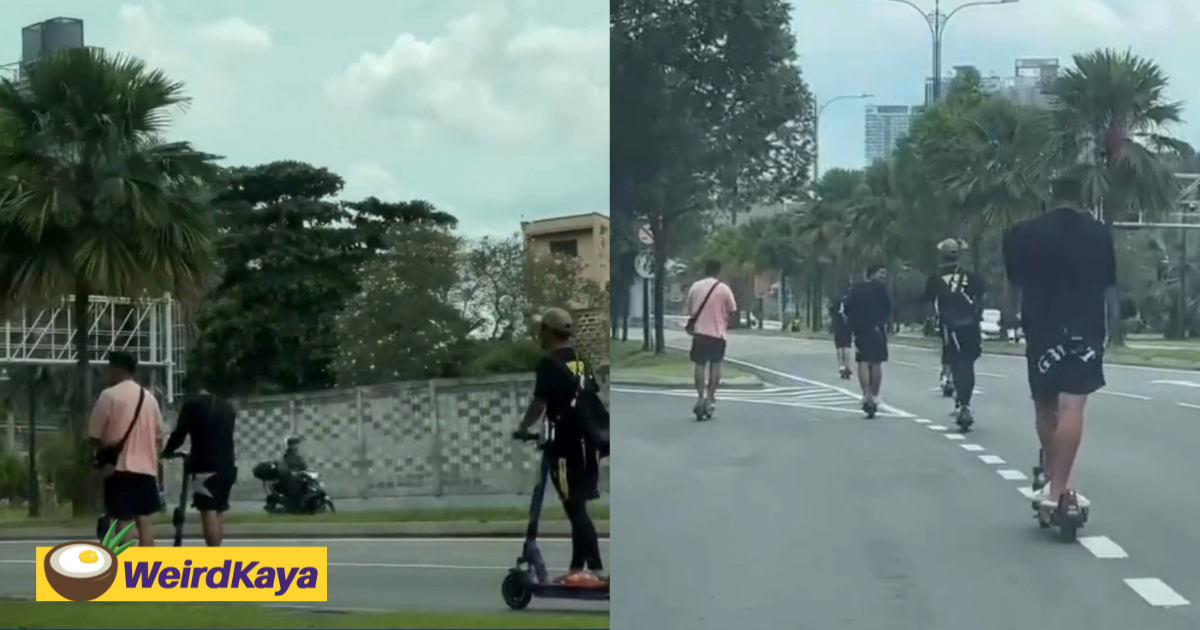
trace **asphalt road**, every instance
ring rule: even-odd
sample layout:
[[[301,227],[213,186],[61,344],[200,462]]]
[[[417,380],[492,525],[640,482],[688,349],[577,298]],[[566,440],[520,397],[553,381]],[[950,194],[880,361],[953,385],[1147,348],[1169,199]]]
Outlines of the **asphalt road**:
[[[1189,629],[1200,627],[1200,611],[1186,600],[1200,601],[1200,494],[1193,485],[1200,476],[1200,373],[1108,367],[1109,387],[1091,401],[1076,481],[1093,502],[1091,521],[1076,544],[1064,544],[1037,528],[1022,492],[1037,449],[1022,358],[987,356],[978,363],[977,430],[962,440],[945,431],[950,403],[936,392],[937,355],[928,350],[893,348],[882,391],[888,414],[869,422],[858,411],[854,383],[839,393],[831,343],[734,335],[728,356],[771,370],[782,387],[756,393],[732,392],[719,402],[715,421],[699,425],[691,419],[691,393],[614,390],[612,406],[618,411],[611,479],[621,514],[639,514],[615,524],[621,544],[614,549],[614,626],[697,630],[735,627],[867,630],[1007,630],[1020,627],[1050,627],[1064,630]],[[669,331],[668,343],[686,344],[686,337]]]
[[[502,539],[334,539],[322,543],[329,548],[329,601],[317,608],[431,611],[496,611],[507,610],[500,595],[500,582],[520,551],[521,541]],[[33,597],[35,588],[34,548],[40,543],[0,541],[0,596]],[[581,611],[607,612],[608,604],[557,600],[535,600],[530,610]],[[570,554],[569,540],[545,540],[540,545],[550,567],[566,567]],[[310,546],[315,541],[239,540],[228,544],[243,546]],[[602,552],[607,558],[608,542],[602,541]],[[43,541],[40,545],[47,546],[61,541]]]

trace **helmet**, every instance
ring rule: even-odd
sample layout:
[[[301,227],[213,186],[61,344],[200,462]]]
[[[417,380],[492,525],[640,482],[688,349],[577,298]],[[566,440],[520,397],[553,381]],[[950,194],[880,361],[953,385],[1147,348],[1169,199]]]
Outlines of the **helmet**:
[[[289,436],[286,440],[286,445],[289,449],[299,445],[303,440],[303,438],[299,436]]]
[[[952,238],[946,238],[937,245],[938,253],[944,258],[953,260],[958,258],[962,251],[967,249],[966,243],[958,239]]]

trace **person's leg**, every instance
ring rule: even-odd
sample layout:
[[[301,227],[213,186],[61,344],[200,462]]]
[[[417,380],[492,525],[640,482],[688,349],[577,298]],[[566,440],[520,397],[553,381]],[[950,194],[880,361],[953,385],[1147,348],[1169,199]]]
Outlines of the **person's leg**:
[[[857,367],[857,371],[860,387],[862,391],[862,399],[865,404],[871,401],[871,375],[870,364],[863,361],[858,356]]]
[[[709,364],[709,373],[707,395],[707,399],[710,403],[715,401],[715,395],[720,383],[722,372],[722,362],[716,361]]]
[[[877,403],[880,395],[883,377],[883,372],[882,363],[870,363],[870,394],[872,402]]]
[[[215,511],[201,511],[201,521],[204,539],[207,546],[212,547],[220,547],[223,541],[223,522],[222,513]]]
[[[1049,499],[1056,503],[1063,494],[1071,489],[1071,474],[1081,441],[1084,409],[1087,401],[1087,395],[1063,394],[1058,397],[1057,406],[1057,420],[1049,441],[1052,445],[1053,458],[1047,465],[1048,475],[1053,481]]]
[[[697,395],[697,400],[693,410],[699,410],[703,403],[707,386],[706,380],[708,375],[708,360],[705,355],[703,343],[703,337],[693,334],[690,351],[690,358],[694,366],[694,384]]]
[[[956,405],[969,407],[971,403],[976,381],[976,377],[974,369],[974,361],[968,357],[956,357],[951,366],[951,371],[955,392]]]
[[[603,571],[603,563],[600,557],[598,535],[595,526],[588,513],[586,500],[580,499],[565,502],[563,506],[572,527],[572,558],[570,570],[575,571],[589,570],[594,572]]]

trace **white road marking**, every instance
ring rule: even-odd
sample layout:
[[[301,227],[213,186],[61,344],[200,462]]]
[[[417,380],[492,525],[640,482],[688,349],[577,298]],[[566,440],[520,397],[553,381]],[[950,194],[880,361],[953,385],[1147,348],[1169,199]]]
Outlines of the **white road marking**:
[[[960,447],[964,450],[971,452],[981,452],[985,450],[983,446],[976,444],[961,444]]]
[[[1006,463],[1004,459],[1000,457],[995,455],[986,454],[984,455],[980,455],[978,456],[981,461],[986,464],[993,465],[1002,465]]]
[[[1158,384],[1178,386],[1192,388],[1200,388],[1200,383],[1190,381],[1170,380],[1155,380],[1148,383],[1152,385]]]
[[[925,418],[921,418],[917,417],[918,418],[913,418],[913,421],[919,424],[930,424],[931,420]]]
[[[1116,543],[1106,536],[1083,536],[1078,538],[1079,543],[1096,557],[1100,559],[1123,559],[1129,557],[1126,551]]]
[[[1021,481],[1028,480],[1028,477],[1021,471],[1013,469],[1001,469],[996,472],[1004,479],[1012,481]]]
[[[1200,410],[1200,405],[1193,404],[1187,403],[1177,403],[1177,405],[1183,407],[1193,409]]]
[[[901,361],[891,361],[891,363],[912,367],[923,368],[927,367],[926,365],[911,362]]]
[[[858,399],[860,395],[841,387],[800,377],[746,361],[726,357],[725,362],[746,367],[757,370],[796,382],[803,383],[842,393],[853,398]],[[880,410],[897,417],[910,418],[914,415],[903,411],[882,402],[878,404]],[[689,350],[683,347],[667,344],[674,349],[684,351]]]
[[[244,538],[232,537],[225,540],[226,545],[255,544],[281,545],[285,543],[300,546],[327,546],[326,543],[455,543],[493,543],[518,544],[522,541],[520,537],[482,537],[442,538],[403,537],[341,538],[336,537],[326,538]],[[55,540],[0,540],[0,545],[58,545],[63,539]],[[544,542],[560,544],[570,544],[570,539],[566,537],[539,538],[539,544]],[[184,540],[185,546],[203,546],[200,540]],[[608,543],[610,539],[605,536],[598,540],[603,543]]]
[[[1019,492],[1028,499],[1033,499],[1035,495],[1035,491],[1029,486],[1025,486],[1018,488]]]
[[[1003,374],[993,373],[989,372],[977,371],[976,374],[980,376],[985,376],[995,378],[1008,378],[1008,376]]]
[[[964,435],[955,433],[948,433],[943,436],[947,439],[954,441],[963,441],[967,438]]]
[[[982,389],[975,388],[973,390],[973,394],[983,394],[985,393]],[[943,389],[939,386],[934,387],[930,388],[929,392],[930,391],[939,392]]]
[[[1161,580],[1157,578],[1130,578],[1123,581],[1150,605],[1156,607],[1171,607],[1188,606],[1192,603],[1182,596]]]
[[[1149,372],[1154,373],[1195,376],[1195,370],[1146,366],[1140,366],[1114,363],[1110,364],[1106,363],[1105,369],[1114,369]],[[931,353],[940,352],[940,349],[902,343],[904,339],[899,339],[895,342],[889,341],[891,347],[901,348]],[[1016,355],[988,352],[985,349],[984,356],[992,358],[1024,362],[1028,361],[1024,355]],[[1195,385],[1200,388],[1200,383]]]
[[[1127,398],[1146,401],[1152,400],[1152,398],[1148,396],[1112,391],[1102,389],[1097,391],[1097,393],[1105,395]]]
[[[931,424],[926,426],[927,429],[937,432],[942,432],[947,431],[947,427],[942,425]]]

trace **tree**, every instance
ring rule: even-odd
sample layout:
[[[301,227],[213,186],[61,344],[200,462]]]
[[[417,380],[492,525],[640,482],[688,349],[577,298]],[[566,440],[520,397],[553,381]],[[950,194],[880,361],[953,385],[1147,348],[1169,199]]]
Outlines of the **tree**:
[[[83,437],[92,391],[88,339],[90,298],[96,294],[136,298],[169,292],[188,300],[198,297],[205,273],[212,265],[214,228],[206,197],[206,184],[215,177],[214,156],[196,151],[188,142],[165,142],[171,111],[189,104],[182,84],[132,58],[89,48],[63,50],[31,67],[21,81],[5,80],[0,84],[0,171],[7,175],[0,184],[0,290],[8,301],[31,305],[55,304],[65,296],[71,296],[78,383],[76,413],[71,415],[70,430],[79,437],[75,464],[82,469],[90,467]],[[78,514],[98,497],[98,492],[74,487],[71,500]]]
[[[750,0],[734,3],[705,3],[670,0],[614,0],[611,11],[614,100],[614,120],[620,121],[613,134],[612,167],[614,214],[636,212],[647,217],[655,236],[655,350],[663,351],[663,288],[666,258],[672,251],[671,235],[675,223],[682,217],[725,203],[734,211],[743,204],[785,198],[802,188],[810,156],[812,102],[795,61],[795,41],[789,26],[788,5],[780,0]]]
[[[1108,225],[1140,212],[1153,217],[1174,206],[1178,188],[1169,156],[1187,156],[1193,152],[1188,144],[1167,134],[1172,127],[1181,123],[1183,104],[1167,99],[1168,77],[1157,63],[1132,53],[1104,49],[1073,56],[1074,67],[1067,68],[1049,85],[1048,94],[1057,101],[1053,111],[1054,136],[1051,148],[1054,163],[1081,176],[1084,182],[1086,201],[1101,212]],[[1113,344],[1124,344],[1123,325],[1116,304],[1110,304],[1109,321]]]
[[[456,219],[421,201],[389,203],[374,198],[348,203],[332,199],[343,188],[343,178],[326,169],[295,161],[280,161],[257,166],[230,169],[215,202],[222,229],[219,245],[222,274],[196,316],[197,339],[188,362],[191,368],[227,394],[288,393],[333,387],[337,381],[332,366],[340,348],[335,323],[347,301],[360,291],[360,269],[387,248],[386,234],[397,225],[424,222],[452,226]]]
[[[396,381],[463,376],[471,325],[452,301],[452,295],[459,283],[458,266],[460,243],[447,227],[435,221],[417,221],[394,226],[386,239],[388,249],[363,267],[360,291],[350,299],[344,311],[336,318],[337,340],[336,372],[338,383],[344,386],[369,385]]]

